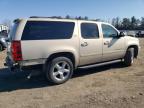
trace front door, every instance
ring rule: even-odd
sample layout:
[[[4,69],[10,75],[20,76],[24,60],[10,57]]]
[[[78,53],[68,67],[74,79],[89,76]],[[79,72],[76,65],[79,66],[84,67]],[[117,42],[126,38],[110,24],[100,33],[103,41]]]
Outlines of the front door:
[[[97,24],[96,23],[84,22],[80,21],[82,22],[79,22],[79,26],[80,30],[79,32],[80,36],[80,65],[92,64],[93,63],[101,62],[102,58],[102,38],[100,36],[99,32],[99,28]]]
[[[103,24],[101,25],[103,36],[103,61],[106,61],[118,59],[123,57],[124,56],[125,48],[125,42],[124,37],[119,37],[118,34],[119,34],[117,30],[112,26],[108,24]]]

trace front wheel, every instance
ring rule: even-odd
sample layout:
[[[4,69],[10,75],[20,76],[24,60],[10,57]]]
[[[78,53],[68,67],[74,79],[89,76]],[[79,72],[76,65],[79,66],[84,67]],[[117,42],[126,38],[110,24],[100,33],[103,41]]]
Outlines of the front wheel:
[[[126,53],[126,54],[124,58],[124,64],[127,66],[131,66],[134,62],[134,48],[129,48]]]
[[[47,65],[46,74],[46,78],[49,79],[47,80],[55,84],[61,84],[65,82],[70,79],[73,73],[73,65],[70,59],[66,57],[59,57],[52,59]]]

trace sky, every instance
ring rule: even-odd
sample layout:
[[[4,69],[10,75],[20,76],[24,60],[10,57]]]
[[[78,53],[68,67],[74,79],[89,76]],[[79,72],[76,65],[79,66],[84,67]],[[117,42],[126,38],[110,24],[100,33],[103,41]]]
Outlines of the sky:
[[[87,16],[92,19],[97,19],[108,20],[113,18],[116,17],[124,18],[125,17],[130,17],[134,16],[138,18],[144,17],[144,0],[0,0],[0,23],[1,23],[5,20],[13,20],[17,18],[26,18],[30,16],[64,16],[69,15],[74,17],[77,16]]]

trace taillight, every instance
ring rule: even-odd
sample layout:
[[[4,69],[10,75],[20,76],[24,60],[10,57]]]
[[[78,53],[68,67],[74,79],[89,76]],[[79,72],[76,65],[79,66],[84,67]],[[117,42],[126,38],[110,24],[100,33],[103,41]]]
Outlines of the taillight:
[[[21,42],[19,41],[12,41],[11,48],[12,48],[12,52],[13,60],[16,61],[21,61],[22,59],[21,45]]]

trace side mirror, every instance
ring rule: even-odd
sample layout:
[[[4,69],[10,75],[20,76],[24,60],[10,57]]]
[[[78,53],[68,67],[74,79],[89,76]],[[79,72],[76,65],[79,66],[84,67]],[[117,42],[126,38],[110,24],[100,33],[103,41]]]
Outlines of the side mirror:
[[[124,37],[125,35],[125,33],[124,32],[120,32],[119,35],[119,37]]]

